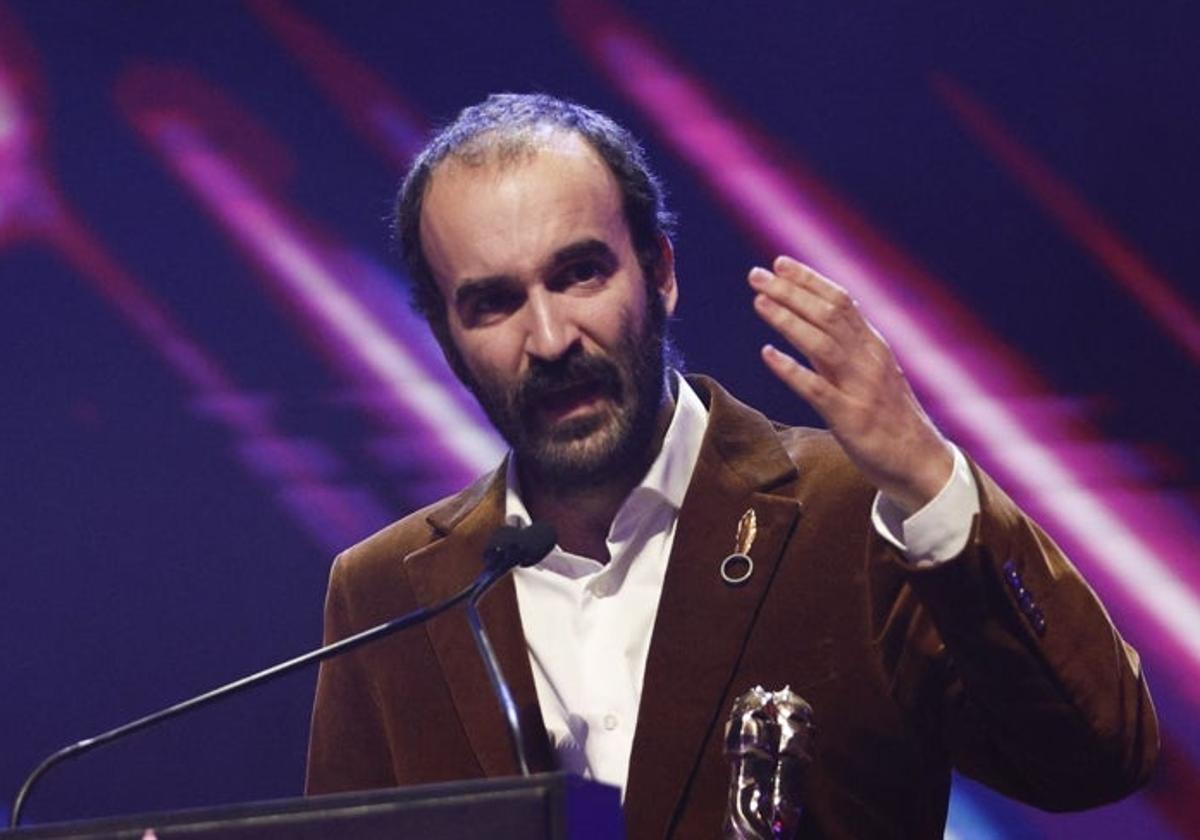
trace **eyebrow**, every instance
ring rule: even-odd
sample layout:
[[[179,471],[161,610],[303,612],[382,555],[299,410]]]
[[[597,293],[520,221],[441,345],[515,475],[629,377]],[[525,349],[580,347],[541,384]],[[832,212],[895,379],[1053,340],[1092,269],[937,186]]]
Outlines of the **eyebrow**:
[[[591,258],[600,260],[611,266],[617,264],[617,256],[610,246],[600,239],[590,238],[572,243],[556,251],[541,269],[541,273],[550,274],[564,266],[582,259]],[[455,305],[461,305],[472,297],[484,293],[493,288],[507,286],[514,282],[515,278],[510,275],[499,274],[478,278],[469,278],[463,281],[455,291]]]
[[[616,264],[617,256],[608,244],[599,239],[591,238],[570,244],[555,252],[547,263],[545,270],[550,273],[564,265],[587,258],[599,259],[609,264]]]

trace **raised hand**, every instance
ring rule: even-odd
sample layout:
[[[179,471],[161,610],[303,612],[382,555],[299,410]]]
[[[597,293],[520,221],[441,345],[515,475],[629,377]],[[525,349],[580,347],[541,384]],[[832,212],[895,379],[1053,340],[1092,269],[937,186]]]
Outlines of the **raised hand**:
[[[812,365],[808,367],[768,343],[761,351],[767,367],[820,414],[861,472],[888,498],[910,514],[931,501],[949,478],[953,468],[954,452],[923,410],[885,340],[864,317],[846,290],[791,257],[780,256],[769,270],[757,266],[749,274],[756,312]]]

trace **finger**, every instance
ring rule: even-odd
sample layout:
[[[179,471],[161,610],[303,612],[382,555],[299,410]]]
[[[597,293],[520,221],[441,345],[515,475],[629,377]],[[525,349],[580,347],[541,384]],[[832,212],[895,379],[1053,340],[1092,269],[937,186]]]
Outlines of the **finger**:
[[[830,329],[837,329],[839,324],[847,328],[855,338],[859,338],[864,327],[868,325],[856,302],[847,289],[808,266],[786,255],[781,255],[772,263],[775,274],[786,281],[789,288],[798,287],[823,302],[823,307],[819,307],[817,311],[820,318],[830,325]]]
[[[842,396],[836,387],[827,379],[771,345],[763,345],[761,353],[764,362],[774,375],[817,410],[830,426],[835,426],[834,418],[842,401]]]
[[[779,275],[761,268],[754,268],[749,275],[749,283],[756,291],[769,297],[844,344],[851,345],[861,340],[866,324],[850,296],[839,288],[833,291],[825,288],[819,295],[812,285],[797,275],[789,276]]]
[[[821,373],[836,377],[848,358],[853,345],[847,345],[792,309],[761,292],[754,297],[754,306],[758,315],[810,361]]]
[[[850,296],[847,290],[837,283],[821,274],[809,266],[787,255],[779,255],[772,264],[772,270],[778,275],[794,281],[812,293],[824,299],[834,302]]]

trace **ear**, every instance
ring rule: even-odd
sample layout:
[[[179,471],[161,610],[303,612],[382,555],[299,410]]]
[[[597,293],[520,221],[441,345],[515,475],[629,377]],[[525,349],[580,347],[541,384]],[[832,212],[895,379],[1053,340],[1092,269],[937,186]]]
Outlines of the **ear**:
[[[672,315],[678,300],[678,287],[675,272],[674,253],[671,241],[665,234],[660,234],[659,238],[660,258],[656,283],[657,290],[662,300],[665,313],[668,318]]]

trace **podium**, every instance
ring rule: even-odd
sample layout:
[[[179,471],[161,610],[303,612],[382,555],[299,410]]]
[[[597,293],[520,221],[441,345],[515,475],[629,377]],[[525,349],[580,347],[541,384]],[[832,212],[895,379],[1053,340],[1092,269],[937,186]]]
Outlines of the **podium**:
[[[353,838],[357,840],[475,840],[482,837],[499,840],[623,840],[625,833],[618,789],[561,772],[522,777],[489,779],[273,801],[38,826],[0,833],[2,840],[31,840],[37,838],[91,838],[142,840],[149,828],[157,838],[221,838],[225,840],[324,840],[328,838]]]

